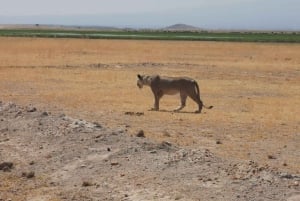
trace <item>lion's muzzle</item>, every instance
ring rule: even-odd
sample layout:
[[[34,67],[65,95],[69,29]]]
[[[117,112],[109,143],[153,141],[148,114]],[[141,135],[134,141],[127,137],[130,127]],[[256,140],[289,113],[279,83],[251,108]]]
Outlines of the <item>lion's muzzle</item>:
[[[143,88],[143,85],[140,81],[139,79],[137,82],[137,85],[140,89]]]

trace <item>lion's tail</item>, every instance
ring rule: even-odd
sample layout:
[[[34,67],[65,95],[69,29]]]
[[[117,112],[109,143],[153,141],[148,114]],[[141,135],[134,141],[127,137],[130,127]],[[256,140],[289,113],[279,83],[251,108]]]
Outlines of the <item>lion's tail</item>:
[[[208,109],[212,109],[214,107],[212,106],[205,106],[203,102],[200,98],[200,92],[198,84],[195,80],[194,82],[196,87],[196,93],[200,100],[204,108]]]

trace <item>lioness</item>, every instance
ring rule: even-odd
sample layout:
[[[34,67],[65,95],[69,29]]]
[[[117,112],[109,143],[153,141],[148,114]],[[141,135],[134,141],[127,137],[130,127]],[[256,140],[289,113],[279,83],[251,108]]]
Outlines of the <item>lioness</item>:
[[[138,74],[137,86],[141,89],[145,85],[150,87],[154,95],[155,100],[154,104],[154,108],[151,110],[159,110],[159,101],[162,96],[166,94],[168,95],[172,95],[180,93],[181,105],[173,111],[179,111],[184,108],[186,104],[186,100],[188,96],[198,104],[198,109],[195,113],[201,113],[202,107],[209,109],[211,109],[213,106],[206,107],[203,103],[200,98],[200,94],[199,87],[196,81],[190,78],[186,77],[168,77],[156,75],[142,75]]]

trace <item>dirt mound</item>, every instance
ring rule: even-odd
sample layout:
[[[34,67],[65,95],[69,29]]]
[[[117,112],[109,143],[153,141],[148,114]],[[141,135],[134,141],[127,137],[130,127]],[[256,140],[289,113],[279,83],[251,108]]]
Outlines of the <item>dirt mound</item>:
[[[13,103],[0,103],[0,164],[12,164],[8,171],[0,171],[0,200],[129,200],[282,200],[293,199],[300,195],[300,175],[295,175],[279,172],[266,166],[260,166],[252,161],[230,161],[217,157],[209,150],[204,148],[192,149],[177,147],[168,142],[156,143],[144,137],[130,136],[125,128],[118,128],[112,129],[104,127],[101,123],[72,118],[63,114],[53,114],[48,111],[41,111],[33,106],[19,106]]]

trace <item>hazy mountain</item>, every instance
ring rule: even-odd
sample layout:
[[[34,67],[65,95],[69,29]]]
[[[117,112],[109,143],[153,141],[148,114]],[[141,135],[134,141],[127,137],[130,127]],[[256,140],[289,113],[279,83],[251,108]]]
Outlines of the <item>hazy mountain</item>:
[[[165,28],[164,29],[164,30],[175,31],[197,31],[201,30],[200,28],[185,24],[176,24],[169,26]]]

